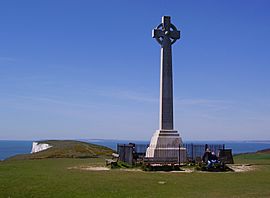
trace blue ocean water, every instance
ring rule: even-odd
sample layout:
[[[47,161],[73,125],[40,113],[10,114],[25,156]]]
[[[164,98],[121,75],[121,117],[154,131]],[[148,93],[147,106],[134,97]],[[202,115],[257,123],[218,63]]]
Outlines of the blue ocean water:
[[[205,144],[225,144],[226,149],[227,148],[231,148],[233,150],[233,154],[246,153],[251,152],[255,152],[259,150],[266,149],[270,148],[270,141],[187,141],[184,143]],[[0,140],[0,160],[2,160],[15,155],[20,154],[30,153],[31,152],[32,142],[34,141],[20,141],[4,140]],[[131,143],[140,144],[149,144],[149,141],[143,141],[121,140],[114,140],[92,139],[82,139],[81,141],[89,142],[92,143],[104,146],[106,146],[115,150],[116,150],[117,144],[118,143],[127,144],[131,142]]]
[[[32,141],[16,141],[4,140],[0,140],[0,160],[1,160],[5,159],[14,155],[20,154],[31,153]]]

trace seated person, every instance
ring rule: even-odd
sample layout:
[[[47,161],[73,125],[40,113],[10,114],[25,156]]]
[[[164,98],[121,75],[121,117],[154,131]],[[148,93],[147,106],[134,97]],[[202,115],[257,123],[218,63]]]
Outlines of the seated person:
[[[214,152],[210,153],[210,154],[208,158],[208,161],[207,168],[211,168],[213,164],[218,163],[219,163],[218,159]]]
[[[211,155],[211,153],[208,147],[205,151],[205,152],[202,159],[204,163],[207,163],[210,155]]]

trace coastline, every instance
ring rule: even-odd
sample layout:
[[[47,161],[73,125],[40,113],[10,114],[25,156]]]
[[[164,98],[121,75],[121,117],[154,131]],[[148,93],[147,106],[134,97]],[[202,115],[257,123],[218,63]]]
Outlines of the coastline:
[[[184,143],[205,144],[212,144],[210,143],[225,144],[226,148],[230,148],[233,149],[233,155],[236,155],[246,153],[253,153],[259,151],[259,150],[268,149],[270,148],[270,140],[247,140],[239,141],[235,140],[229,141],[221,141],[223,140],[217,141],[219,140],[215,141],[211,140],[213,141],[187,141]],[[32,143],[38,140],[0,140],[0,161],[12,156],[19,154],[23,154],[30,153],[32,148]],[[150,143],[148,141],[138,140],[120,140],[100,139],[78,139],[78,140],[96,144],[103,146],[109,147],[110,148],[116,150],[117,144],[118,143],[125,143],[127,144],[131,142],[137,144],[146,144]]]

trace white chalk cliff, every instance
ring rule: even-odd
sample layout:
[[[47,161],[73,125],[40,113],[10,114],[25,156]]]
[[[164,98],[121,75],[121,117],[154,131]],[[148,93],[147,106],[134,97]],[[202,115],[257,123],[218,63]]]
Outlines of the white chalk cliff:
[[[32,148],[31,153],[36,153],[47,149],[53,147],[51,146],[50,145],[45,143],[33,142],[32,144]]]

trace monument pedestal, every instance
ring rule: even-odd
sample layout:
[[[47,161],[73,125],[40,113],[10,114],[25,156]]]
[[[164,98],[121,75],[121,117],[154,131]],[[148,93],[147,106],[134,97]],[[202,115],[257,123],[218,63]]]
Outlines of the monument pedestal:
[[[182,140],[179,134],[176,130],[157,130],[153,135],[149,146],[147,149],[146,154],[146,158],[152,158],[154,162],[155,161],[159,161],[165,159],[169,160],[173,160],[177,159],[177,161],[184,162],[186,161],[186,149],[182,147],[181,148],[182,142]]]

